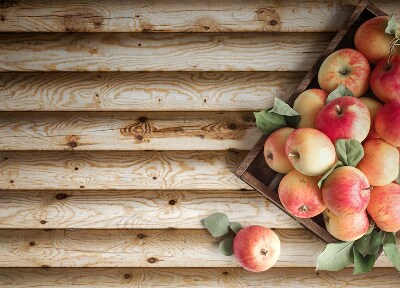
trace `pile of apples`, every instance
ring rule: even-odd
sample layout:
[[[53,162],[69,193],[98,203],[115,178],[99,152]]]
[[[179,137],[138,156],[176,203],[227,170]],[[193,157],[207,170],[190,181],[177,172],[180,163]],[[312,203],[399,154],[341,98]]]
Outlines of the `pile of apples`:
[[[302,117],[297,129],[284,127],[274,131],[265,142],[264,149],[265,160],[271,169],[286,174],[280,182],[278,190],[280,199],[287,211],[297,217],[308,218],[323,213],[327,230],[336,238],[343,241],[351,241],[361,238],[367,231],[370,225],[369,216],[379,228],[387,232],[396,232],[400,230],[400,186],[396,181],[399,175],[400,122],[400,54],[395,45],[396,37],[385,32],[390,17],[383,16],[370,19],[359,27],[354,37],[355,49],[346,48],[336,51],[327,57],[321,66],[318,75],[319,89],[309,89],[300,94],[292,107]],[[338,161],[337,148],[341,139],[352,139],[362,144],[364,156],[354,165],[334,167]],[[347,148],[345,157],[349,158],[354,157],[353,152]],[[338,93],[338,87],[343,93],[339,97],[331,94]]]

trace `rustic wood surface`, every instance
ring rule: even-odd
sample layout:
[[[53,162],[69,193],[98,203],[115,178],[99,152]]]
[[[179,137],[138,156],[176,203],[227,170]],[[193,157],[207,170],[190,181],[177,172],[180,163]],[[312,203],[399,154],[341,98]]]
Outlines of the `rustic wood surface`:
[[[256,129],[252,112],[271,107],[274,97],[286,100],[358,3],[358,0],[224,1],[186,1],[48,0],[2,0],[0,7],[0,287],[9,287],[328,287],[398,287],[399,275],[384,256],[379,257],[377,267],[369,274],[353,276],[351,267],[340,272],[315,272],[316,258],[325,244],[237,178],[233,172],[260,136]],[[221,255],[218,250],[218,239],[214,239],[205,231],[201,220],[213,212],[223,212],[245,225],[258,224],[274,228],[282,241],[282,254],[275,268],[263,273],[251,273],[239,268],[234,258]],[[400,16],[398,0],[372,0],[386,12]]]

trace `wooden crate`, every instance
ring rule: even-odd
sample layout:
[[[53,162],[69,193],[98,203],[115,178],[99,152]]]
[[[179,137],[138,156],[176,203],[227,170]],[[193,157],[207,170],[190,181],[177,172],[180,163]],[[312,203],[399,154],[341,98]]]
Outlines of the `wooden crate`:
[[[236,175],[259,192],[274,204],[302,225],[311,231],[327,243],[337,242],[338,240],[329,233],[325,227],[322,215],[311,218],[299,218],[292,215],[284,208],[280,200],[276,191],[280,181],[284,175],[276,172],[269,168],[264,159],[263,152],[263,148],[268,135],[264,135],[248,154],[236,171]],[[324,60],[334,51],[344,48],[354,48],[353,38],[358,27],[367,20],[377,16],[388,15],[372,4],[365,0],[362,0],[347,21],[333,39],[317,61],[302,81],[289,98],[288,104],[292,106],[295,100],[304,90],[312,88],[319,88],[318,83],[318,74],[319,68]]]

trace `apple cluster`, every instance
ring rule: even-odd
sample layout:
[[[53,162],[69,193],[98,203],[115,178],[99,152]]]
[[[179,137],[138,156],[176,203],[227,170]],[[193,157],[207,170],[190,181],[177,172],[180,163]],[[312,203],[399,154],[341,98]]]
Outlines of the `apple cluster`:
[[[279,197],[286,210],[296,217],[307,218],[323,214],[327,230],[336,238],[343,241],[352,241],[360,238],[369,230],[371,218],[378,228],[387,232],[396,232],[400,230],[400,188],[399,182],[400,112],[400,51],[396,49],[397,36],[386,33],[389,17],[384,16],[373,18],[362,24],[356,32],[354,39],[355,49],[346,48],[335,51],[326,58],[320,67],[318,75],[319,88],[305,90],[294,102],[293,109],[302,117],[297,128],[284,127],[272,132],[264,144],[264,154],[266,162],[270,168],[280,173],[286,174],[280,182],[278,190]],[[344,155],[339,156],[338,148],[345,141],[357,142],[361,150],[361,156],[356,162],[352,161],[360,151],[351,151],[351,145],[345,147]],[[350,159],[347,163],[337,162],[343,158]]]

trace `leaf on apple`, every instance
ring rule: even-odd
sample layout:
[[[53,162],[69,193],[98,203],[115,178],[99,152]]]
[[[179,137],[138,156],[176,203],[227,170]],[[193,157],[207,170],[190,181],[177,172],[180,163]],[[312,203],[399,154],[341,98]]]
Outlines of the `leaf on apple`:
[[[301,118],[300,114],[286,103],[280,99],[276,97],[275,97],[274,101],[274,105],[271,111],[270,109],[270,113],[271,112],[284,116],[288,126],[295,128],[297,127],[301,120]]]
[[[233,255],[233,239],[231,238],[227,238],[220,242],[219,246],[219,250],[222,254],[226,256],[230,256]]]
[[[396,238],[395,233],[392,233],[381,231],[381,234],[383,234],[383,240],[382,242],[383,246],[383,250],[386,256],[397,270],[400,271],[400,252],[396,246]]]
[[[236,234],[242,229],[242,225],[238,222],[231,222],[230,221],[229,226],[234,233]]]
[[[397,38],[396,32],[397,33],[398,33],[397,31],[399,27],[398,26],[396,19],[393,14],[389,17],[391,18],[388,20],[387,28],[386,26],[385,33],[387,34],[396,35]]]
[[[375,255],[379,252],[382,243],[383,237],[380,233],[375,230],[373,230],[370,234],[366,234],[361,238],[355,241],[354,246],[355,249],[365,257],[367,254]]]
[[[345,85],[339,84],[338,87],[329,94],[326,100],[325,105],[332,101],[332,100],[345,96],[354,96],[354,95],[351,90],[346,87]]]
[[[205,218],[203,222],[205,226],[210,233],[213,237],[220,237],[229,233],[229,220],[227,215],[222,213],[215,213]]]
[[[354,275],[365,273],[371,271],[376,261],[377,257],[375,254],[371,254],[363,255],[353,246],[354,263],[354,267],[353,274]]]
[[[318,183],[318,187],[320,188],[322,187],[324,182],[328,176],[332,173],[335,168],[342,167],[343,165],[344,164],[340,161],[339,161],[335,163],[334,166],[331,167],[322,177],[319,181]]]
[[[256,119],[256,125],[257,127],[264,135],[269,134],[278,129],[287,126],[285,116],[270,112],[271,109],[267,110],[263,110],[259,112],[255,112],[254,114]]]
[[[345,166],[349,166],[356,167],[359,162],[360,162],[364,155],[364,150],[362,144],[358,141],[354,139],[340,139],[335,141],[335,147],[338,158]]]
[[[317,261],[317,270],[338,271],[342,269],[353,262],[353,247],[354,241],[349,242],[344,242],[332,243],[328,244],[322,253],[318,256]]]

